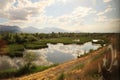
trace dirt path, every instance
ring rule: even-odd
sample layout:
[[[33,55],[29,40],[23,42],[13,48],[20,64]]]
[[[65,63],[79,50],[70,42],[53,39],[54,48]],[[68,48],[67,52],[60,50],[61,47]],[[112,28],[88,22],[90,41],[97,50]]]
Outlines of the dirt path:
[[[64,72],[69,72],[69,70],[70,70],[74,67],[78,65],[82,62],[87,63],[89,63],[92,57],[98,55],[99,54],[107,48],[105,47],[104,47],[100,49],[96,51],[95,51],[92,53],[84,57],[77,59],[64,63],[52,68],[46,70],[41,72],[36,72],[38,73],[31,74],[27,76],[19,77],[21,78],[17,78],[14,80],[54,80],[56,77],[57,76],[61,73]]]

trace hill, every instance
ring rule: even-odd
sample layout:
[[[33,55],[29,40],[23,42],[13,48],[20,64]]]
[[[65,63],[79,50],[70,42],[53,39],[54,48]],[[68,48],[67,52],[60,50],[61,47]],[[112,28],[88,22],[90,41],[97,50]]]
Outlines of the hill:
[[[8,32],[13,33],[21,32],[21,30],[18,26],[14,26],[4,25],[0,25],[0,33]]]
[[[29,33],[49,33],[53,32],[57,33],[58,32],[68,32],[66,30],[58,28],[52,27],[50,28],[48,27],[40,29],[33,27],[25,27],[27,28],[23,28],[22,31],[22,32]]]

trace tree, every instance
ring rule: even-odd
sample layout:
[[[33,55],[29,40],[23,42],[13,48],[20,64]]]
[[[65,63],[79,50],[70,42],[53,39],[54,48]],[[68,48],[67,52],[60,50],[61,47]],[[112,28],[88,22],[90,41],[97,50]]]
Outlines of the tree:
[[[23,57],[26,63],[27,66],[28,64],[29,68],[31,66],[33,61],[35,61],[38,57],[38,55],[32,52],[28,52],[24,54]]]
[[[17,76],[18,76],[31,73],[32,72],[34,71],[31,69],[36,68],[35,65],[32,65],[32,62],[37,59],[38,56],[34,53],[30,52],[26,52],[25,54],[24,52],[23,58],[26,63],[24,66],[19,69],[16,75]]]

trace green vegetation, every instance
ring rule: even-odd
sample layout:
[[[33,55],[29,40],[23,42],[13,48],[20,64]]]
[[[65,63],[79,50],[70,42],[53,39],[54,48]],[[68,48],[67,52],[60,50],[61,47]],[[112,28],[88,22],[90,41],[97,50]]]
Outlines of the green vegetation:
[[[17,70],[15,69],[7,69],[9,70],[4,70],[2,71],[1,69],[0,74],[0,79],[5,78],[14,77],[15,73],[16,75]]]
[[[59,64],[52,64],[54,65],[46,66],[34,66],[31,68],[31,72],[34,72],[43,71],[49,68],[57,66]]]
[[[46,48],[48,46],[46,44],[42,44],[30,43],[25,43],[24,46],[26,49],[35,49]]]
[[[59,38],[54,38],[48,39],[44,39],[40,42],[47,43],[55,44],[58,43],[69,44],[73,43],[73,38],[63,37]]]
[[[91,78],[93,80],[99,80],[100,76],[100,73],[99,75],[98,70],[91,70],[87,72],[86,72],[85,76]]]
[[[109,43],[109,37],[115,34],[107,34],[89,33],[53,33],[55,32],[47,34],[39,33],[30,34],[24,33],[6,33],[0,34],[0,55],[3,55],[4,52],[6,56],[7,55],[11,57],[26,57],[23,54],[24,49],[38,49],[47,47],[47,43],[57,44],[55,43],[71,44],[75,43],[78,44],[82,44],[86,42],[91,41],[93,39],[100,39],[104,40],[104,43]],[[33,64],[32,63],[33,59],[34,61],[36,56],[32,55],[32,57],[31,58],[28,54],[26,59],[27,63],[24,66],[19,69],[12,69],[4,70],[0,71],[0,78],[8,78],[20,76],[36,72],[45,70],[46,69],[50,68],[54,66],[56,66],[56,63],[55,65],[47,66],[37,66]],[[84,63],[82,63],[80,64],[73,68],[75,69],[82,69],[84,67]],[[65,78],[65,74],[63,73],[61,73],[57,79],[60,80],[64,80]],[[101,52],[101,54],[96,56],[91,59],[94,60],[95,60],[102,56],[102,54],[105,52]],[[86,75],[93,75],[98,73],[95,71],[89,71],[91,72]],[[84,53],[86,54],[79,56],[81,57],[89,55],[87,54],[89,53]],[[100,44],[104,44],[102,43],[100,42]],[[74,41],[77,40],[79,41]],[[92,49],[91,52],[93,51]]]
[[[92,70],[87,72],[86,71],[86,76],[95,76],[93,75],[98,74],[98,70]]]
[[[0,79],[4,78],[2,79],[7,78],[9,78],[23,76],[24,75],[33,73],[43,71],[47,69],[58,65],[59,64],[52,64],[54,65],[46,66],[36,66],[34,65],[30,66],[26,65],[21,68],[17,70],[18,69],[14,69],[2,70],[0,72]]]
[[[8,53],[6,54],[12,57],[18,57],[22,56],[22,51],[23,53],[24,49],[36,49],[45,48],[47,47],[47,43],[55,44],[57,43],[70,44],[74,43],[78,44],[82,44],[86,42],[91,41],[93,39],[100,39],[104,40],[104,43],[107,43],[108,42],[108,38],[105,36],[109,36],[109,34],[100,34],[96,33],[92,34],[88,33],[55,33],[53,32],[48,34],[38,33],[31,34],[23,33],[6,33],[0,34],[0,39],[4,41],[6,46],[7,46],[5,50],[7,51],[2,51],[2,55],[4,53]],[[74,41],[77,40],[79,41]]]
[[[80,63],[80,64],[74,67],[73,69],[82,69],[85,65],[85,63]]]
[[[15,75],[16,76],[20,76],[33,73],[43,71],[49,68],[57,66],[59,64],[52,64],[54,65],[46,66],[42,66],[30,65],[32,66],[26,65],[18,70],[17,71]]]
[[[99,52],[101,53],[97,55],[92,58],[92,61],[94,61],[98,59],[106,53],[106,50],[101,51],[103,52]]]
[[[24,75],[36,72],[45,70],[46,69],[56,66],[58,65],[56,64],[55,64],[48,66],[37,66],[31,62],[35,61],[38,57],[38,55],[31,52],[28,52],[24,54],[23,57],[23,58],[25,62],[24,66],[19,68],[20,69],[11,69],[0,71],[0,78],[4,78],[15,77]]]
[[[22,53],[24,49],[24,46],[21,44],[10,44],[12,45],[8,45],[8,55],[11,57],[17,57],[22,56]]]
[[[92,54],[90,53],[94,51],[92,49],[87,53],[81,54],[80,56],[76,56],[79,58]]]
[[[58,76],[57,80],[64,80],[65,79],[65,75],[66,74],[62,73]]]
[[[28,52],[24,54],[23,58],[26,63],[23,67],[19,67],[21,68],[17,70],[18,69],[13,70],[11,69],[3,71],[2,72],[1,77],[3,78],[7,76],[9,77],[10,76],[18,76],[26,74],[31,73],[31,68],[32,70],[33,66],[32,62],[37,59],[37,55],[31,52]],[[16,48],[13,46],[15,45],[11,46],[12,48]],[[19,45],[18,47],[20,47]],[[18,49],[17,47],[16,49]],[[21,49],[20,48],[20,50],[21,50]],[[2,75],[3,74],[5,75]]]

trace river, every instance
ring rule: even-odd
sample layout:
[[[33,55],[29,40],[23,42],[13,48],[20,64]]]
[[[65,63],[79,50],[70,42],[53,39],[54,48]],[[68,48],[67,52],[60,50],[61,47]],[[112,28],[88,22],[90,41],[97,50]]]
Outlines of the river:
[[[85,43],[81,45],[73,44],[65,45],[61,43],[56,44],[52,44],[48,43],[47,46],[48,44],[48,48],[41,49],[35,50],[27,50],[27,52],[32,52],[38,54],[39,56],[43,56],[44,59],[52,63],[63,63],[70,60],[77,58],[78,54],[81,55],[85,53],[87,53],[91,50],[95,50],[99,48],[100,47],[102,46],[99,44],[92,44],[92,42],[88,42],[86,43]]]
[[[85,53],[87,53],[91,50],[96,50],[102,46],[99,44],[92,44],[92,42],[87,42],[81,45],[75,44],[73,44],[65,45],[61,43],[56,44],[52,44],[48,43],[47,46],[48,44],[48,48],[38,49],[32,50],[28,49],[24,51],[27,52],[31,52],[36,53],[34,54],[38,56],[38,58],[34,61],[33,62],[34,64],[39,65],[49,65],[53,64],[58,63],[60,64],[77,58],[78,54],[81,55]],[[11,58],[7,56],[0,56],[0,70],[7,69],[19,68],[25,64],[24,58],[22,57]],[[27,53],[22,53],[25,54]]]

